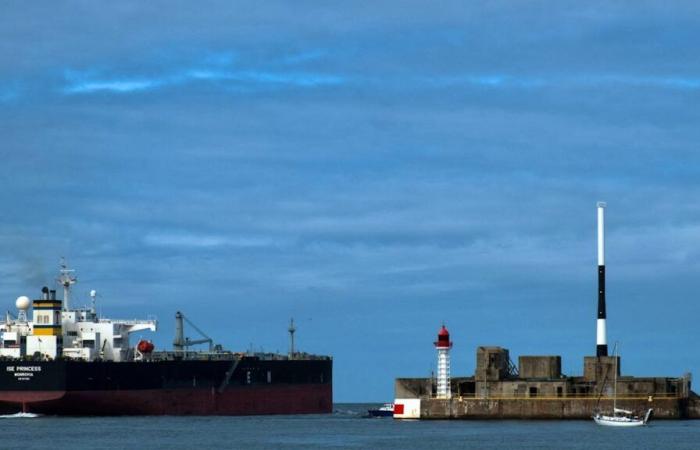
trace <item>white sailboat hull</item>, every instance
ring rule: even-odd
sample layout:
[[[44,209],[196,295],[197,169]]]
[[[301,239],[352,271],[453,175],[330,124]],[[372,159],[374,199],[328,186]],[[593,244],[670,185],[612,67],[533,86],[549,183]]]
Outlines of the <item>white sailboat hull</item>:
[[[619,415],[609,416],[601,414],[596,414],[592,417],[596,423],[603,426],[626,427],[637,427],[646,425],[653,412],[653,409],[648,409],[643,418],[631,417],[628,415]]]
[[[593,418],[596,423],[600,425],[608,426],[621,427],[634,427],[646,425],[643,419],[633,419],[625,417],[599,416],[594,416]]]

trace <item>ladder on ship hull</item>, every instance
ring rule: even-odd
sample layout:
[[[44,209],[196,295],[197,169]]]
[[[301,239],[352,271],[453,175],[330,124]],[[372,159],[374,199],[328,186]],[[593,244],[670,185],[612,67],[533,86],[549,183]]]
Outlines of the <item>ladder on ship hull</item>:
[[[232,376],[236,369],[240,361],[240,359],[235,359],[225,374],[224,380],[222,382],[217,391],[219,394],[223,393],[226,388],[228,385]]]

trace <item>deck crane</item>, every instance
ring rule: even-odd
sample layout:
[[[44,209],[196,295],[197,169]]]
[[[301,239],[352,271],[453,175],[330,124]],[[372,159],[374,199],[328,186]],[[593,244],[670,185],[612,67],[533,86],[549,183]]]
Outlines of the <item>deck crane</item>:
[[[188,347],[200,344],[208,343],[209,347],[209,352],[213,352],[213,340],[200,329],[183,314],[178,310],[175,315],[176,321],[175,338],[173,343],[173,347],[176,352],[184,353]],[[185,337],[184,332],[184,321],[203,337],[202,339],[190,339],[189,337]]]

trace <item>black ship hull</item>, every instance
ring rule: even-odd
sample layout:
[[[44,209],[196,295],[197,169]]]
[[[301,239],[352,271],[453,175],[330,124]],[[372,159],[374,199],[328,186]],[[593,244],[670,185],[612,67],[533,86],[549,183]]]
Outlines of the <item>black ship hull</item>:
[[[332,409],[332,359],[315,359],[299,360],[244,358],[234,360],[178,360],[143,362],[20,361],[0,361],[0,409],[3,413],[24,412],[61,415],[231,415],[329,413]]]

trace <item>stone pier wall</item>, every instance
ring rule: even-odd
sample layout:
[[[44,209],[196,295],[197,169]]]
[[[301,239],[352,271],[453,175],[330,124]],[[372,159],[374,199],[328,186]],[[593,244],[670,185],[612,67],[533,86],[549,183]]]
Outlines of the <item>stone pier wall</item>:
[[[464,399],[454,398],[450,400],[423,398],[421,402],[421,419],[529,419],[533,420],[552,419],[558,420],[569,419],[590,419],[596,406],[605,411],[613,411],[612,399],[603,399],[599,402],[594,398],[528,399]],[[654,409],[653,419],[667,419],[700,418],[700,416],[690,417],[688,413],[689,409],[684,407],[685,399],[673,398],[656,398],[649,402],[647,398],[618,400],[617,407],[642,412],[650,407]]]
[[[690,396],[687,400],[687,418],[694,419],[700,419],[700,397],[692,391]]]

